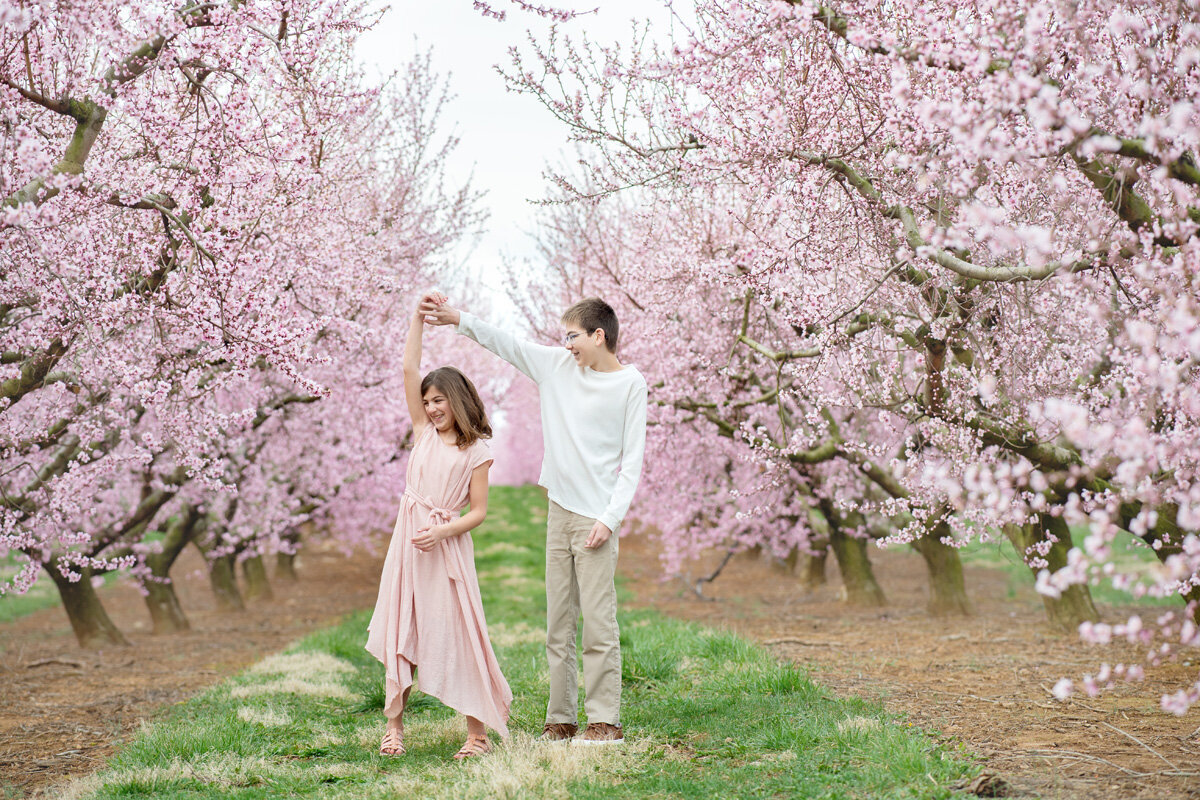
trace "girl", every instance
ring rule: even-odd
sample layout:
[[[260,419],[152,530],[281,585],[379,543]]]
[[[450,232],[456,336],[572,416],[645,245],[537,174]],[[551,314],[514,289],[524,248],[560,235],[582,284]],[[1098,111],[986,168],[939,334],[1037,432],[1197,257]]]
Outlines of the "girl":
[[[382,574],[378,599],[369,627],[366,649],[386,666],[386,695],[384,713],[388,720],[380,751],[381,755],[404,754],[402,716],[416,668],[420,667],[421,690],[467,716],[468,737],[455,759],[483,755],[492,749],[484,726],[491,727],[505,739],[512,696],[489,641],[473,558],[471,531],[486,518],[488,470],[493,458],[483,440],[492,434],[482,402],[472,382],[454,367],[437,368],[421,379],[419,369],[424,318],[418,310],[412,320],[403,358],[405,396],[412,420],[414,444],[407,466],[406,486]],[[470,512],[457,516],[469,499]]]

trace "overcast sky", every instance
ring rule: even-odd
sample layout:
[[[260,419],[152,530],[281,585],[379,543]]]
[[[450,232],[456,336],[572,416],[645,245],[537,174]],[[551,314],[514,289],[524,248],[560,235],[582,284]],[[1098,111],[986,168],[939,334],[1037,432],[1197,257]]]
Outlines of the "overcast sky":
[[[534,253],[528,234],[534,227],[534,208],[527,201],[545,195],[543,172],[547,163],[557,163],[566,149],[567,130],[529,96],[507,92],[495,65],[509,65],[508,47],[515,45],[527,51],[526,30],[543,39],[551,24],[533,14],[521,12],[508,0],[491,0],[492,7],[508,12],[505,22],[486,17],[474,10],[472,0],[394,0],[378,26],[361,38],[358,55],[367,68],[387,75],[400,68],[419,50],[431,49],[434,68],[449,76],[455,99],[447,108],[443,122],[462,139],[451,168],[451,178],[461,181],[472,174],[475,188],[487,192],[483,203],[489,214],[487,230],[471,256],[472,272],[478,275],[494,274],[503,256],[518,258]],[[560,25],[565,34],[583,31],[596,41],[629,41],[632,19],[666,21],[668,16],[659,0],[538,0],[544,4],[579,10],[598,9],[593,13]]]

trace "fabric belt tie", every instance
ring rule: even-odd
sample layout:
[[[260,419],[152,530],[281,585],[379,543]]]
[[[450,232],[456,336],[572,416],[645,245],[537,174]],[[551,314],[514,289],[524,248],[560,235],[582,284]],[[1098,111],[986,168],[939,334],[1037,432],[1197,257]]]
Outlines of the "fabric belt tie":
[[[454,510],[437,507],[432,502],[421,496],[411,489],[406,487],[403,495],[410,498],[417,504],[430,509],[429,514],[429,520],[431,525],[448,524],[452,522],[455,517],[457,512]]]
[[[440,542],[441,546],[430,552],[439,551],[443,554],[448,577],[453,581],[461,582],[466,571],[461,550],[450,538]],[[457,510],[438,507],[409,488],[405,488],[404,496],[408,497],[416,504],[429,509],[429,525],[448,524],[457,516]],[[431,553],[416,553],[417,557],[428,557]],[[451,537],[456,540],[460,537]]]

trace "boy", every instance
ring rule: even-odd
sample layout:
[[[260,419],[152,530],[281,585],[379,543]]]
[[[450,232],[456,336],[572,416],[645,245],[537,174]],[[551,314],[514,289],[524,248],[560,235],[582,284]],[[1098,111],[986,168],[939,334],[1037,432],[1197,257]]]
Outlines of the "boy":
[[[630,505],[642,471],[648,386],[636,367],[621,364],[616,355],[619,328],[615,312],[605,301],[591,297],[572,306],[562,315],[564,349],[529,343],[446,304],[442,296],[430,293],[421,307],[429,323],[453,326],[533,379],[538,384],[545,450],[539,484],[547,488],[549,500],[546,565],[547,635],[550,693],[543,739],[605,745],[624,741],[620,719],[621,663],[614,580],[618,553],[617,530]],[[576,624],[581,613],[587,728],[577,739]]]

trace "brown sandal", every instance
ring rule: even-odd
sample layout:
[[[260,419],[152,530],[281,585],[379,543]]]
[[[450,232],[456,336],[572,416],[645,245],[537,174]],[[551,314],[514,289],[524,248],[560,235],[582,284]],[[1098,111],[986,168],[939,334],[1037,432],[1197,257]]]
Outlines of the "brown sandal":
[[[462,747],[454,756],[455,760],[462,760],[487,754],[491,752],[491,744],[486,734],[477,735],[475,734],[469,734],[466,741]]]
[[[405,754],[406,750],[403,741],[403,731],[391,728],[387,728],[382,740],[380,750],[380,755],[385,756],[400,756]]]

